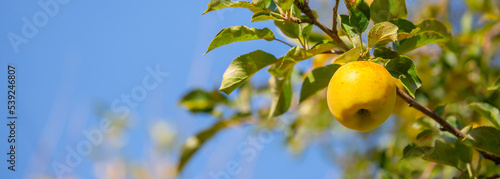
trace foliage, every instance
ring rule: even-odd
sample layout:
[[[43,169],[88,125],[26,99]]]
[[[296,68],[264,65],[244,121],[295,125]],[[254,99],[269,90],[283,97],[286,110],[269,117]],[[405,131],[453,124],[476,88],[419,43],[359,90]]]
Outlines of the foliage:
[[[192,138],[182,147],[178,170],[181,171],[183,167],[201,146],[214,135],[229,126],[242,124],[250,117],[256,123],[281,118],[290,118],[294,120],[284,131],[287,136],[287,145],[295,151],[300,151],[322,133],[329,131],[334,135],[342,133],[341,126],[333,120],[326,106],[324,90],[327,86],[331,77],[340,66],[354,60],[366,60],[376,62],[384,66],[394,78],[399,88],[404,88],[409,95],[422,105],[435,108],[435,113],[467,136],[457,138],[447,131],[440,130],[440,125],[430,117],[426,116],[407,105],[402,99],[398,99],[394,112],[393,128],[382,131],[394,140],[383,146],[368,146],[370,136],[378,131],[358,135],[366,144],[364,151],[354,150],[345,155],[332,157],[333,162],[344,162],[345,178],[358,178],[376,175],[385,178],[427,177],[438,178],[473,178],[484,177],[500,173],[499,167],[493,162],[484,158],[484,153],[500,158],[500,102],[499,77],[500,7],[500,3],[491,0],[477,1],[466,1],[468,9],[460,19],[450,16],[449,11],[452,1],[439,4],[424,4],[412,19],[407,19],[407,9],[405,0],[376,0],[368,2],[361,0],[345,0],[344,4],[349,14],[341,14],[336,17],[337,27],[323,36],[313,29],[313,25],[321,26],[316,10],[309,11],[308,1],[278,0],[257,0],[251,1],[211,0],[205,13],[220,9],[238,7],[250,10],[253,14],[250,22],[273,21],[276,28],[255,29],[244,26],[229,27],[220,31],[208,47],[207,53],[216,48],[236,42],[263,39],[292,46],[278,58],[262,49],[235,58],[222,77],[221,91],[232,97],[228,97],[216,92],[208,92],[198,89],[187,94],[180,103],[193,112],[204,112],[216,116],[221,120]],[[270,76],[268,84],[260,88],[253,88],[249,80],[255,73],[266,68]],[[251,110],[249,106],[255,94],[270,96],[271,103]],[[279,39],[271,29],[276,29],[293,41],[298,41],[301,45],[293,46]],[[306,71],[295,68],[295,64],[312,58],[311,69]],[[237,110],[225,116],[212,109],[218,105]],[[338,31],[340,36],[336,41],[329,33]],[[317,135],[303,135],[305,131]],[[296,93],[295,86],[302,86]],[[350,49],[342,49],[343,44]]]

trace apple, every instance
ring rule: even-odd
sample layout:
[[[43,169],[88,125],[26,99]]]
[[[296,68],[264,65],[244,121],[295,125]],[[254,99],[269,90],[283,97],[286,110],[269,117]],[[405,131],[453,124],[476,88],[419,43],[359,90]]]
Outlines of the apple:
[[[393,78],[387,70],[382,66],[373,62],[363,61],[355,61],[343,65],[337,70],[330,80],[327,91],[327,102],[330,111],[339,123],[348,128],[362,132],[367,132],[379,126],[386,121],[393,111],[396,100],[396,87]]]

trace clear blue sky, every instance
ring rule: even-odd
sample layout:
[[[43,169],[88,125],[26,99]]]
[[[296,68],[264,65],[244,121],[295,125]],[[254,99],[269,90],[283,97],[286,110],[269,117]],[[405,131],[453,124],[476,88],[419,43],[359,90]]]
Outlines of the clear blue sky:
[[[188,4],[184,1],[162,1],[156,0],[134,1],[73,1],[42,0],[38,1],[4,1],[0,3],[0,57],[3,66],[0,71],[0,78],[7,78],[7,64],[14,64],[17,68],[17,140],[17,159],[15,172],[7,171],[6,152],[8,148],[6,120],[0,123],[0,175],[10,178],[25,178],[35,176],[56,176],[52,165],[56,162],[64,163],[68,154],[67,147],[73,148],[86,139],[82,131],[96,129],[101,118],[95,111],[99,104],[109,108],[114,101],[128,94],[143,83],[143,78],[149,74],[147,68],[158,68],[167,74],[155,89],[148,91],[145,99],[137,103],[137,107],[131,110],[133,121],[127,132],[125,145],[120,153],[131,160],[140,163],[147,163],[151,156],[147,154],[151,147],[148,131],[155,121],[164,120],[173,127],[183,140],[213,123],[214,119],[207,116],[192,115],[176,105],[177,101],[190,89],[197,87],[212,89],[218,87],[224,70],[236,56],[258,49],[263,49],[278,56],[287,52],[287,46],[274,42],[260,41],[240,43],[217,49],[206,55],[202,55],[213,37],[220,29],[235,25],[244,25],[260,28],[270,25],[270,22],[250,23],[251,13],[244,9],[225,10],[202,15],[209,1],[203,1]],[[228,162],[236,161],[243,170],[239,176],[249,176],[255,178],[320,178],[338,176],[338,167],[326,159],[323,150],[315,144],[299,157],[293,156],[284,147],[283,135],[277,132],[274,139],[264,147],[255,160],[248,162],[236,152],[238,145],[248,137],[253,135],[251,126],[231,129],[219,134],[193,158],[180,178],[208,178],[211,171],[215,172],[225,168]],[[102,159],[91,155],[82,158],[81,162],[64,176],[76,176],[80,178],[96,178],[93,167]],[[4,86],[0,88],[2,102],[0,106],[3,118],[7,115],[5,99],[7,92],[7,80],[0,80]],[[258,74],[253,80],[257,82],[267,81],[266,74]],[[9,39],[15,34],[20,44],[13,46]],[[48,2],[48,12],[38,2]],[[170,160],[175,162],[178,153],[173,153]]]

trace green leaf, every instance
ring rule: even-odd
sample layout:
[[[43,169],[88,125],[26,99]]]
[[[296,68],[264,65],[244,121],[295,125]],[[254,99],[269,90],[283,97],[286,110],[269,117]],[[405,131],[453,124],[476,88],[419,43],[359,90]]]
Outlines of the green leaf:
[[[377,46],[374,50],[374,54],[373,52],[374,57],[378,58],[389,59],[395,59],[399,57],[399,54],[397,52],[393,51],[389,48],[382,46]]]
[[[362,50],[362,46],[358,46],[344,53],[340,56],[333,62],[336,64],[338,64],[342,65],[346,63],[358,60],[361,55]]]
[[[319,91],[327,87],[329,83],[331,78],[336,71],[340,66],[341,65],[335,64],[331,64],[326,66],[317,68],[307,75],[302,85],[301,91],[300,94],[300,99],[299,103],[303,102],[305,100]]]
[[[427,129],[423,131],[418,134],[416,138],[418,140],[423,137],[437,133],[436,132],[436,131],[429,129]]]
[[[452,40],[452,35],[450,31],[446,26],[446,25],[441,22],[440,20],[436,19],[425,19],[420,23],[416,26],[421,29],[420,30],[421,32],[430,31],[438,33],[443,36],[450,40],[451,38]]]
[[[452,145],[448,143],[446,143],[440,140],[435,140],[435,145],[431,151],[423,157],[423,159],[434,162],[452,166],[457,167],[458,167],[458,157],[456,152]]]
[[[252,3],[245,1],[241,1],[221,0],[211,0],[208,5],[208,7],[207,9],[202,15],[212,11],[220,9],[237,7],[244,8],[248,9],[253,12],[263,11],[263,9],[259,7]]]
[[[474,102],[469,104],[468,107],[474,110],[479,113],[490,121],[496,128],[500,129],[500,112],[498,108],[487,103]]]
[[[432,149],[431,147],[423,146],[418,146],[415,144],[408,144],[403,150],[403,155],[402,159],[418,157],[422,157],[423,156],[427,153]]]
[[[467,138],[464,139],[464,142],[472,144],[473,147],[478,150],[490,153],[497,156],[498,157],[500,157],[500,130],[493,127],[479,127],[472,129]]]
[[[489,87],[488,86],[488,90],[491,90],[489,91],[494,90],[495,90],[499,88],[500,86],[500,79],[498,79],[494,84]]]
[[[212,126],[211,127],[200,132],[195,136],[189,138],[186,142],[181,148],[181,155],[178,166],[177,171],[180,173],[184,167],[191,158],[200,148],[203,144],[210,139],[219,131],[230,126],[234,125],[239,124],[238,119],[233,119],[235,120],[221,121],[216,123]]]
[[[252,17],[251,23],[252,22],[264,21],[269,20],[278,20],[280,17],[277,16],[272,13],[266,12],[259,12],[255,13]]]
[[[282,20],[275,20],[274,23],[285,35],[291,38],[299,38],[302,32],[301,31],[300,25],[296,23],[284,21]]]
[[[440,105],[436,107],[434,111],[437,112],[435,113],[441,117],[443,117],[444,111],[445,113],[446,104],[442,105]]]
[[[272,75],[271,76],[269,80],[269,86],[271,94],[272,100],[270,111],[268,118],[272,118],[273,117],[278,116],[286,112],[289,108],[291,104],[292,96],[292,91],[290,81],[290,74],[293,69],[293,65],[286,73],[286,75],[284,78],[280,78]]]
[[[270,0],[252,0],[252,2],[255,6],[259,8],[264,9],[269,7],[272,1]]]
[[[400,41],[407,38],[412,36],[420,32],[420,28],[419,28],[412,23],[412,22],[405,19],[396,19],[389,21],[394,24],[398,27],[398,36],[397,40]]]
[[[405,19],[407,16],[407,11],[405,3],[405,0],[374,0],[370,6],[370,9],[371,19],[376,23],[382,22],[400,18],[401,19]]]
[[[344,0],[344,1],[349,11],[350,15],[349,21],[352,26],[356,29],[355,33],[361,33],[365,31],[369,23],[370,17],[370,8],[368,4],[363,0]]]
[[[369,30],[368,35],[368,48],[372,48],[375,44],[380,43],[394,42],[397,40],[398,34],[398,27],[395,25],[389,22],[381,22],[376,24]]]
[[[247,41],[251,40],[264,39],[269,41],[275,39],[274,33],[269,29],[267,28],[261,29],[249,28],[245,26],[233,26],[221,30],[215,37],[210,44],[206,53],[207,53],[214,49],[224,45],[230,44],[236,42]]]
[[[207,92],[200,89],[195,89],[187,94],[181,99],[179,103],[180,105],[185,107],[191,111],[191,112],[196,113],[202,112],[209,113],[213,110],[214,106],[219,103],[226,103],[227,101],[227,97],[221,94],[217,91]]]
[[[229,94],[248,80],[252,76],[258,71],[265,67],[278,61],[273,55],[260,50],[259,50],[240,56],[233,60],[233,61],[229,66],[224,73],[221,86],[219,90]]]
[[[415,98],[415,93],[417,89],[421,86],[421,81],[417,73],[416,68],[413,62],[409,57],[405,56],[400,56],[399,58],[389,61],[385,67],[390,73],[394,78],[396,78],[400,79],[402,83],[413,98]]]
[[[283,10],[283,12],[290,10],[294,2],[294,0],[273,0],[275,4]]]
[[[398,27],[398,33],[409,33],[415,29],[416,28],[417,28],[411,21],[404,19],[396,19],[389,21]]]
[[[448,41],[448,39],[439,33],[431,31],[425,31],[417,34],[413,36],[408,37],[408,38],[401,41],[400,41],[398,46],[397,51],[399,54],[403,54],[410,51],[423,46],[434,43],[444,43]]]
[[[472,148],[466,145],[461,141],[460,140],[456,140],[455,144],[455,148],[460,160],[463,162],[468,163],[472,162],[473,152]]]
[[[347,15],[338,15],[340,16],[341,28],[349,37],[353,37],[356,33],[357,32],[354,28],[350,23],[349,20],[349,16]]]

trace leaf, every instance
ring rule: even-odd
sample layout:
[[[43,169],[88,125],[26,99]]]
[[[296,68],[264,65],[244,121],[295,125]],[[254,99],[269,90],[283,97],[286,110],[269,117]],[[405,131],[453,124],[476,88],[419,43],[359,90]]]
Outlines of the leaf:
[[[451,144],[447,143],[444,142],[440,140],[435,140],[435,145],[431,151],[423,157],[423,159],[434,162],[452,166],[457,167],[458,167],[458,156],[455,150]]]
[[[217,91],[207,92],[200,89],[195,89],[184,96],[179,103],[181,105],[185,107],[194,113],[198,113],[202,112],[209,113],[213,110],[214,106],[219,103],[226,103],[227,101],[227,97],[221,94]]]
[[[305,100],[319,91],[327,87],[329,83],[331,78],[336,71],[340,66],[341,65],[335,64],[331,64],[326,66],[317,68],[307,75],[302,85],[301,91],[300,94],[300,99],[299,103],[303,102]]]
[[[500,157],[500,130],[493,127],[479,127],[472,129],[467,138],[464,139],[464,142],[472,144],[473,147],[478,150],[490,153],[497,156],[498,157]]]
[[[291,38],[299,38],[301,34],[301,29],[299,24],[291,22],[289,22],[281,20],[275,20],[274,23],[285,35]]]
[[[358,60],[358,59],[361,55],[362,50],[362,46],[358,46],[344,53],[340,56],[334,61],[335,64],[339,64],[342,65],[347,63],[350,62]]]
[[[395,59],[399,57],[399,54],[397,52],[393,51],[389,48],[382,46],[378,47],[378,45],[374,50],[374,54],[373,52],[374,57],[378,58],[389,59]]]
[[[455,144],[455,148],[460,160],[465,163],[469,163],[472,162],[473,152],[472,148],[466,145],[461,141],[460,140],[456,140]]]
[[[352,26],[349,21],[349,16],[347,15],[339,15],[341,24],[341,28],[349,37],[353,37],[355,35],[357,31]]]
[[[261,8],[252,3],[245,1],[240,1],[222,0],[211,0],[208,5],[208,7],[206,11],[201,15],[203,15],[209,12],[220,9],[237,7],[244,8],[248,9],[253,12],[263,11],[263,8]]]
[[[251,40],[264,39],[269,41],[275,39],[274,33],[269,29],[267,28],[261,29],[249,28],[245,26],[233,26],[221,30],[215,37],[210,44],[206,53],[207,53],[214,49],[224,45],[230,44],[236,42],[247,41]]]
[[[450,40],[451,38],[452,40],[452,35],[450,31],[440,20],[436,19],[432,18],[434,19],[426,19],[424,20],[416,26],[421,29],[420,30],[421,32],[430,31],[438,33],[443,36]]]
[[[405,19],[407,16],[407,11],[405,3],[405,0],[374,0],[370,6],[370,9],[371,19],[376,23],[382,22],[400,18],[401,19]]]
[[[435,113],[441,117],[443,117],[444,111],[445,113],[446,104],[438,106],[437,106],[434,111],[437,112]]]
[[[398,27],[395,25],[389,22],[383,22],[375,24],[369,31],[368,34],[368,48],[372,48],[375,44],[379,43],[390,42],[394,42],[397,40],[398,34]]]
[[[269,65],[277,62],[277,59],[273,55],[260,50],[259,50],[240,56],[233,60],[233,61],[229,66],[224,73],[221,86],[219,90],[229,94],[248,80],[252,76],[258,71],[265,67]]]
[[[259,12],[255,13],[252,17],[251,22],[265,21],[268,20],[277,20],[281,17],[278,17],[271,13],[267,12]]]
[[[273,0],[252,0],[252,2],[255,6],[259,8],[264,9],[269,7],[272,1]]]
[[[400,79],[403,85],[407,90],[412,97],[415,98],[415,93],[417,89],[421,86],[421,81],[417,73],[416,68],[413,62],[409,57],[405,56],[400,56],[399,58],[389,61],[385,67],[390,73],[394,78],[396,78]]]
[[[500,112],[498,108],[487,103],[474,102],[469,104],[468,107],[474,110],[479,113],[490,121],[496,128],[500,129]]]
[[[209,128],[204,130],[200,132],[195,136],[189,138],[186,142],[181,148],[181,155],[178,166],[177,171],[180,173],[184,167],[191,158],[200,148],[206,142],[210,139],[219,131],[230,126],[235,125],[239,123],[240,122],[235,119],[233,120],[223,121],[219,121]]]
[[[368,4],[363,0],[344,0],[348,10],[349,10],[350,16],[349,21],[352,26],[355,30],[356,29],[355,33],[361,33],[365,31],[369,23],[370,17],[370,8]]]
[[[428,31],[424,31],[426,32],[421,32],[415,35],[401,41],[399,43],[397,50],[396,50],[399,54],[403,54],[407,52],[426,45],[434,43],[443,43],[448,41],[448,39],[440,34],[436,32]]]
[[[290,10],[294,2],[294,0],[273,0],[275,4],[283,10],[283,12]]]
[[[436,131],[429,129],[427,129],[423,131],[418,134],[416,138],[418,140],[423,137],[434,134],[435,132]]]
[[[420,32],[420,28],[419,28],[412,23],[412,22],[405,19],[396,19],[389,21],[394,24],[398,27],[398,36],[397,40],[400,41],[407,38],[412,36]]]
[[[285,73],[287,73],[285,77],[286,78],[280,78],[275,76],[271,76],[269,80],[269,86],[272,98],[272,102],[269,115],[268,118],[272,118],[273,117],[278,116],[286,112],[289,108],[291,104],[292,95],[292,91],[290,81],[290,72],[291,72],[293,68],[291,68]]]
[[[403,155],[402,159],[418,157],[422,157],[423,156],[431,150],[431,147],[423,146],[418,146],[415,144],[408,144],[403,150]]]
[[[498,79],[494,84],[487,88],[489,89],[486,90],[491,90],[489,91],[494,90],[495,90],[499,88],[500,86],[500,79]]]

